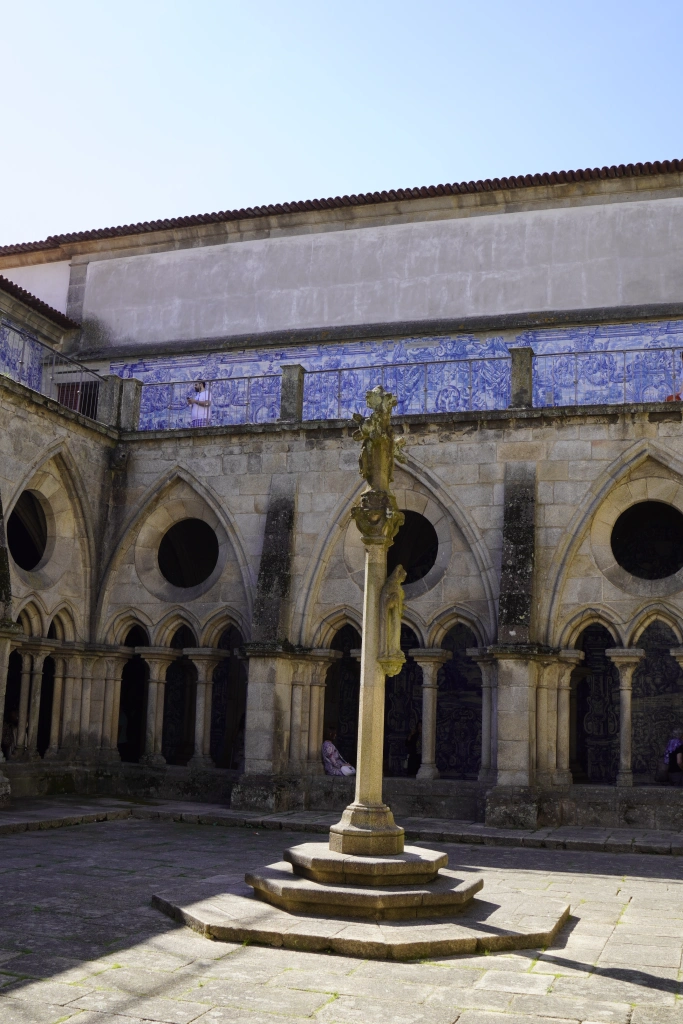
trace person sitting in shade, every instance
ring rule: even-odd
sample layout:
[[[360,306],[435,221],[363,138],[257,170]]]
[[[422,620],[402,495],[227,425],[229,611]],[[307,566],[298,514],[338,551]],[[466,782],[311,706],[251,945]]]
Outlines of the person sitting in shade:
[[[196,381],[194,387],[195,395],[187,395],[187,402],[192,410],[191,414],[192,418],[191,423],[193,427],[200,427],[207,426],[209,422],[211,400],[205,381]]]
[[[674,785],[683,785],[683,730],[677,728],[672,730],[671,737],[667,745],[664,757],[668,779]]]
[[[326,774],[333,776],[351,776],[356,774],[356,769],[347,762],[342,756],[335,745],[336,735],[336,730],[332,728],[326,731],[321,751],[323,766]]]

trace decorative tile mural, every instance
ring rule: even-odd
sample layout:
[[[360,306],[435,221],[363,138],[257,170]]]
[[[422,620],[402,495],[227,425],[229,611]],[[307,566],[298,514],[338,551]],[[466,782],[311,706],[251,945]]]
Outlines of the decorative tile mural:
[[[36,391],[41,391],[44,355],[44,349],[37,340],[25,331],[19,329],[9,321],[2,319],[0,323],[0,373],[7,375],[12,379]]]
[[[461,335],[324,343],[273,348],[262,348],[112,363],[110,372],[144,381],[140,429],[164,429],[191,425],[191,413],[187,400],[193,380],[210,381],[211,423],[215,425],[276,420],[279,415],[281,365],[295,362],[305,367],[304,419],[346,418],[365,409],[365,391],[380,383],[399,396],[398,413],[442,412],[507,408],[510,400],[510,348],[528,346],[534,349],[534,406],[662,401],[679,393],[683,384],[683,320],[659,322],[532,330],[510,337]]]

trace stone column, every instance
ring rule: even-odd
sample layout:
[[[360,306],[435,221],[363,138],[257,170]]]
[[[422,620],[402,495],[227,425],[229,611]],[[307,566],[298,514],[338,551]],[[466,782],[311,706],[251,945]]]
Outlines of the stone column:
[[[148,663],[149,671],[145,741],[145,751],[140,762],[152,766],[161,766],[166,763],[161,751],[162,747],[163,719],[166,673],[170,665],[178,656],[178,652],[170,648],[160,647],[135,647],[133,652],[139,655]]]
[[[409,654],[422,670],[422,716],[421,739],[422,751],[421,764],[417,774],[417,779],[438,779],[439,773],[435,759],[436,747],[438,672],[441,666],[452,657],[452,652],[439,648],[418,648],[409,650]]]
[[[535,660],[538,650],[535,645],[507,645],[488,648],[497,661],[498,693],[498,750],[497,781],[499,786],[532,787],[535,781],[535,744],[536,682],[538,667]]]
[[[645,650],[636,648],[612,648],[605,651],[606,656],[616,665],[619,672],[620,694],[620,746],[619,769],[617,776],[617,786],[633,786],[632,759],[632,680],[635,669],[645,655]]]
[[[557,676],[557,709],[556,718],[557,722],[556,743],[556,767],[553,777],[554,784],[561,786],[571,785],[573,781],[570,765],[570,715],[571,673],[584,658],[584,652],[573,649],[562,649],[559,654]]]
[[[53,654],[55,665],[54,685],[49,746],[44,756],[46,760],[56,759],[59,755],[60,728],[62,719],[62,707],[65,675],[66,671],[66,659],[61,656],[56,658]]]
[[[91,731],[91,713],[93,678],[96,664],[100,655],[91,653],[86,649],[81,659],[81,687],[80,718],[78,735],[79,739],[79,745],[78,756],[80,760],[88,760],[92,758],[94,749],[93,740],[93,735]]]
[[[103,757],[110,761],[119,761],[120,757],[117,744],[121,686],[121,676],[123,667],[128,659],[128,652],[108,654],[105,659],[106,669],[102,735],[101,748]]]
[[[327,672],[334,661],[342,659],[342,653],[331,649],[320,648],[309,651],[307,657],[308,668],[309,712],[308,730],[305,736],[302,729],[301,744],[301,758],[307,757],[307,770],[309,774],[323,774],[324,770],[322,765],[321,750],[323,739],[325,693]]]
[[[18,647],[18,637],[23,635],[19,627],[10,621],[6,623],[0,623],[0,729],[4,720],[4,715],[8,669],[10,654]],[[0,746],[0,763],[6,760]]]
[[[301,660],[293,663],[292,670],[291,697],[290,727],[289,770],[301,770],[302,764],[302,746],[304,749],[304,764],[307,760],[308,734],[310,722],[310,681],[311,673],[310,668],[305,661]]]
[[[77,683],[80,679],[80,653],[71,653],[65,659],[65,672],[63,694],[62,726],[61,731],[60,754],[61,758],[69,758],[77,747],[78,727],[79,720],[75,722],[76,711],[80,706],[80,693]]]
[[[466,654],[477,664],[481,672],[482,686],[482,723],[481,764],[478,777],[478,781],[488,784],[495,783],[497,774],[494,760],[496,752],[497,739],[496,718],[496,710],[494,706],[496,683],[496,664],[494,659],[485,648],[466,649]]]
[[[28,719],[27,752],[29,760],[38,760],[40,756],[37,749],[39,713],[42,690],[42,676],[45,659],[51,654],[53,648],[51,643],[45,644],[39,642],[31,644],[32,661],[31,680],[31,688]]]
[[[330,848],[333,852],[361,855],[401,854],[404,847],[404,829],[395,824],[392,812],[382,799],[385,677],[397,674],[406,659],[400,649],[400,626],[403,604],[404,569],[398,566],[387,580],[387,551],[404,520],[390,487],[393,478],[394,458],[404,459],[391,427],[391,411],[397,403],[396,398],[379,386],[366,394],[366,401],[373,414],[366,419],[356,416],[359,428],[354,436],[362,442],[360,470],[369,485],[351,511],[365,548],[365,565],[356,783],[354,801],[344,811],[341,820],[330,828]]]
[[[189,648],[183,650],[183,655],[190,659],[196,666],[198,675],[196,689],[194,752],[188,764],[194,768],[211,768],[216,767],[210,754],[210,731],[213,679],[213,673],[217,665],[227,657],[229,652],[211,648]]]
[[[17,730],[17,744],[14,759],[23,759],[27,754],[27,732],[29,701],[31,681],[31,655],[23,648],[21,652],[22,663],[20,693]]]
[[[555,692],[553,674],[557,663],[553,656],[540,655],[537,660],[536,710],[535,714],[536,728],[536,765],[535,780],[537,785],[544,787],[551,785],[554,777],[554,757],[552,765],[549,746],[550,730],[550,715],[551,697]]]

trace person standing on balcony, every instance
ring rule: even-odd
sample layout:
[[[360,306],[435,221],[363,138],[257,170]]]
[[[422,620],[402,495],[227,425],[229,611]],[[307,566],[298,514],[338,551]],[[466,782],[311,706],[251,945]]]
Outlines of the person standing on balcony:
[[[194,387],[195,395],[188,395],[187,398],[188,405],[192,407],[192,418],[191,423],[192,427],[202,427],[207,426],[209,422],[211,401],[210,400],[210,394],[205,381],[196,381]]]

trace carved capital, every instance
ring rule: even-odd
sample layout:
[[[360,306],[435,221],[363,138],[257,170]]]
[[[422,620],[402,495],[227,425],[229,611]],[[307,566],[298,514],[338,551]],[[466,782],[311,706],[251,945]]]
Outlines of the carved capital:
[[[360,532],[364,543],[369,544],[384,544],[388,549],[404,520],[404,516],[399,510],[394,495],[390,492],[369,489],[362,494],[358,505],[352,507],[351,514]]]

